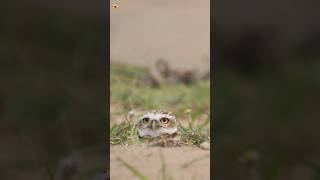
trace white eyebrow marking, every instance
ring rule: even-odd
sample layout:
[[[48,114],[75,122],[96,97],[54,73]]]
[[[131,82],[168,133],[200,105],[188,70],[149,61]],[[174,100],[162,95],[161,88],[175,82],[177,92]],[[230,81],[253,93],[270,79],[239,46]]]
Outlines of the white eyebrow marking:
[[[175,119],[173,116],[166,114],[157,114],[151,113],[147,113],[141,117],[140,120],[144,118],[150,118],[152,120],[156,120],[158,121],[162,118],[167,118],[172,120],[176,120]]]

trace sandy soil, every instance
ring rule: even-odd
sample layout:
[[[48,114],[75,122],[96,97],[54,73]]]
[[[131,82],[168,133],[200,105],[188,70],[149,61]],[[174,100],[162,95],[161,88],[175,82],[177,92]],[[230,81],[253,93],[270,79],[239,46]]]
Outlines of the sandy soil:
[[[191,180],[195,179],[202,180],[210,180],[210,156],[209,158],[210,151],[206,150],[203,150],[199,148],[187,147],[167,148],[151,147],[129,146],[130,147],[111,146],[110,173],[112,180],[137,180],[139,179],[116,158],[118,157],[134,166],[137,169],[152,180],[158,180],[162,179],[161,170],[162,166],[160,156],[160,150],[163,155],[167,173],[171,176],[173,180]],[[188,163],[195,159],[199,159],[197,161],[193,161],[193,163]],[[184,164],[190,164],[186,167],[183,167]]]
[[[145,66],[161,57],[166,58],[174,66],[178,68],[191,69],[197,68],[201,69],[203,59],[209,59],[210,53],[210,0],[126,0],[111,0],[110,23],[110,55],[112,61],[119,61],[138,65]],[[112,4],[118,4],[120,8],[113,8]]]
[[[131,146],[119,146],[111,145],[110,148],[110,175],[112,180],[123,180],[130,179],[134,180],[138,178],[133,175],[131,171],[124,166],[117,158],[119,157],[125,161],[132,165],[152,180],[159,180],[163,177],[160,175],[161,165],[162,165],[159,152],[161,150],[165,160],[166,167],[173,180],[196,180],[210,180],[210,151],[201,149],[197,147],[187,147],[165,148],[153,147]],[[123,116],[119,115],[113,117],[112,121],[117,124],[123,121]],[[111,108],[111,112],[118,112],[121,106],[117,104],[114,104],[110,106]],[[196,159],[199,159],[190,164],[187,168],[182,168],[183,164],[184,164]],[[186,126],[186,121],[182,120],[181,123]]]

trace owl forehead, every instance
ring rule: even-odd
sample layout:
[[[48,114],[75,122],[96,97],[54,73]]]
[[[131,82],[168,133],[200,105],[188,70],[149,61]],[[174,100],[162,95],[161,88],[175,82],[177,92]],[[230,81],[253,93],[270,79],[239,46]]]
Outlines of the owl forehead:
[[[140,119],[147,118],[155,120],[160,120],[162,118],[166,118],[170,119],[175,120],[175,116],[170,113],[168,113],[160,111],[161,112],[157,111],[153,111],[149,112],[146,112],[146,113],[142,115]]]

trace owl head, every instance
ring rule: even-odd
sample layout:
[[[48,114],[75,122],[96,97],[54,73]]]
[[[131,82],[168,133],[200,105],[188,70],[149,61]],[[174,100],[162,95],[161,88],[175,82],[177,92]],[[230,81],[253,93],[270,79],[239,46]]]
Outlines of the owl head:
[[[145,113],[140,116],[136,124],[137,130],[138,128],[138,133],[139,137],[142,137],[149,136],[154,138],[164,134],[171,134],[176,133],[178,132],[177,123],[176,117],[170,112],[154,110]]]

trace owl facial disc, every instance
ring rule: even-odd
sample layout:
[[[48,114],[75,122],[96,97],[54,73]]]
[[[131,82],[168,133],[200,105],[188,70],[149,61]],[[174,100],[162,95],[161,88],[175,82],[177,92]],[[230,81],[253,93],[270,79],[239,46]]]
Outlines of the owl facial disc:
[[[164,111],[152,110],[154,111],[149,111],[141,115],[138,119],[136,126],[138,130],[138,133],[139,137],[151,136],[152,138],[157,137],[164,134],[170,134],[177,133],[178,131],[176,118],[172,113]]]

